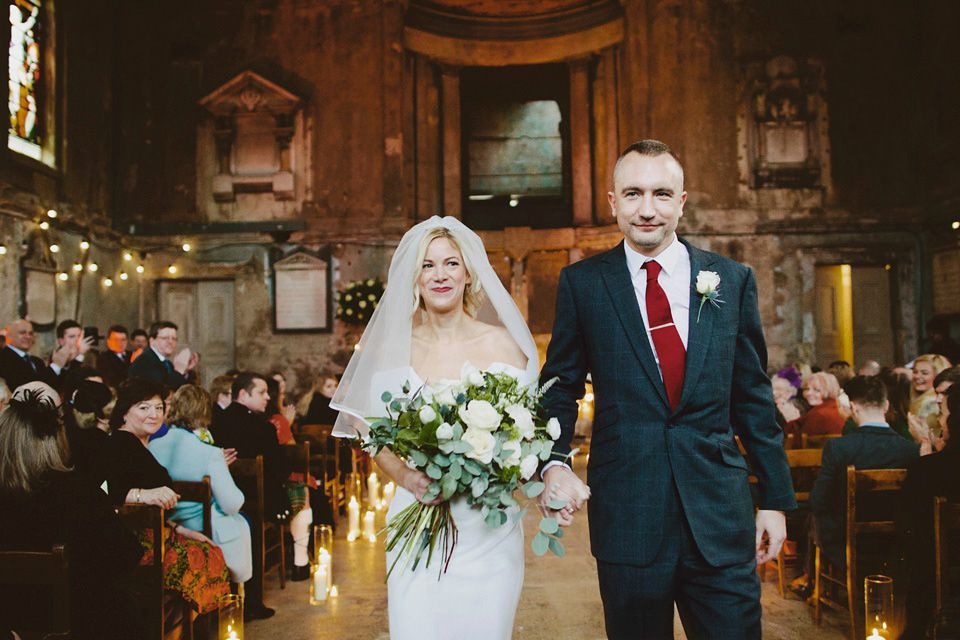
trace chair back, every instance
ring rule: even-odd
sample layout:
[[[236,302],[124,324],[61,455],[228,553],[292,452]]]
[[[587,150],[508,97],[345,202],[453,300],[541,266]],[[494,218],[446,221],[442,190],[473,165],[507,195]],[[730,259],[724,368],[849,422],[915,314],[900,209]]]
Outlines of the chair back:
[[[139,602],[144,605],[147,616],[147,627],[152,638],[163,638],[164,626],[164,569],[165,543],[163,530],[165,514],[163,507],[148,505],[123,505],[118,512],[122,521],[132,530],[143,530],[151,532],[153,543],[153,551],[150,564],[139,564],[124,582]]]
[[[264,457],[260,455],[255,458],[238,458],[229,467],[233,479],[246,498],[243,509],[250,520],[254,578],[260,582],[262,594],[264,573],[277,568],[281,589],[285,588],[285,557],[283,543],[283,527],[278,523],[266,521],[265,514],[264,479]],[[267,554],[276,550],[278,558],[274,566],[267,567]],[[267,535],[273,533],[274,544],[267,543]]]
[[[46,601],[50,603],[49,614],[40,619],[14,619],[9,621],[12,626],[24,640],[35,638],[70,638],[70,615],[69,565],[65,546],[61,544],[54,544],[51,552],[5,551],[0,552],[0,584],[12,587],[43,587]]]
[[[287,457],[291,461],[294,473],[302,473],[305,482],[310,470],[311,454],[311,441],[306,439],[301,442],[290,444],[282,445]]]
[[[330,500],[332,505],[335,525],[337,525],[341,508],[346,509],[345,493],[340,480],[340,440],[332,435],[333,425],[308,424],[300,426],[299,431],[301,439],[311,443],[311,468],[316,478],[321,478],[324,492]]]
[[[821,467],[823,449],[787,449],[786,453],[788,464],[790,468],[797,502],[804,502],[809,500],[810,490],[815,479],[815,474],[813,470]]]
[[[951,537],[960,534],[960,504],[947,502],[946,498],[938,495],[935,499],[934,521],[936,564],[936,586],[937,590],[936,603],[938,612],[947,600],[949,596],[951,582],[957,582],[960,577],[960,565],[951,565],[949,552]]]
[[[261,526],[264,520],[264,480],[263,455],[252,458],[237,458],[229,467],[230,472],[236,484],[241,490],[245,497],[243,511]]]
[[[179,495],[181,501],[195,502],[202,504],[202,533],[208,537],[212,537],[212,492],[210,476],[205,475],[201,482],[181,481],[173,481],[170,488]]]
[[[801,434],[801,448],[817,448],[822,449],[827,442],[835,438],[841,437],[842,434],[827,434],[815,435]]]

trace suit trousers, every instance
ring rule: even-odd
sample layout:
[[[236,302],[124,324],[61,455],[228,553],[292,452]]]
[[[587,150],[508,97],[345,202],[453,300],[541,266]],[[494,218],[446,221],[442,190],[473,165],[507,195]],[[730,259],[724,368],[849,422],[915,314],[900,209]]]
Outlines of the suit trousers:
[[[651,565],[639,566],[598,561],[600,591],[603,604],[607,637],[612,640],[657,639],[672,640],[675,602],[688,640],[749,640],[761,638],[760,582],[756,572],[756,561],[752,556],[749,561],[724,567],[714,567],[708,564],[697,547],[674,485],[665,509],[664,537],[657,555]]]

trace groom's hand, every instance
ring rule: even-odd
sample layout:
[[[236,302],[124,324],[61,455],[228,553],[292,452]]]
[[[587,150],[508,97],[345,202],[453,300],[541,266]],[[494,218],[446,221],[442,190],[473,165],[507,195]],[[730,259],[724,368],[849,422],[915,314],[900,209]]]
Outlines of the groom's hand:
[[[786,538],[786,525],[784,512],[774,510],[758,510],[756,516],[756,554],[757,564],[762,564],[777,556]],[[767,540],[767,546],[763,549],[765,533]]]
[[[538,505],[543,515],[549,517],[554,517],[561,526],[569,526],[573,520],[573,514],[580,510],[590,496],[590,490],[571,469],[562,465],[555,465],[543,472],[543,480],[545,484],[545,489],[538,498]],[[566,502],[566,506],[559,509],[554,509],[548,506],[549,502],[559,500]]]

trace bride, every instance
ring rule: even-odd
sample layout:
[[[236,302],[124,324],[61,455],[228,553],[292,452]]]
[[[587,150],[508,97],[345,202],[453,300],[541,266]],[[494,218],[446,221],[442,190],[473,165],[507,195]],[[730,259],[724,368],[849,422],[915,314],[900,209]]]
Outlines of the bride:
[[[428,394],[448,380],[459,380],[467,363],[484,371],[509,373],[526,385],[537,382],[539,362],[535,342],[520,313],[489,264],[481,239],[457,219],[434,217],[413,227],[404,235],[391,262],[388,285],[330,404],[340,412],[334,434],[343,436],[366,435],[366,420],[385,415],[382,392],[401,393],[404,385]],[[458,541],[447,570],[441,574],[436,560],[430,565],[394,571],[388,580],[390,634],[394,640],[463,638],[481,640],[510,638],[523,580],[524,564],[523,537],[519,519],[511,518],[500,528],[487,527],[479,509],[471,508],[461,496],[451,500],[451,512],[458,531]],[[385,449],[375,458],[379,466],[399,486],[386,519],[425,496],[431,479]],[[388,567],[393,561],[396,550],[387,557]]]

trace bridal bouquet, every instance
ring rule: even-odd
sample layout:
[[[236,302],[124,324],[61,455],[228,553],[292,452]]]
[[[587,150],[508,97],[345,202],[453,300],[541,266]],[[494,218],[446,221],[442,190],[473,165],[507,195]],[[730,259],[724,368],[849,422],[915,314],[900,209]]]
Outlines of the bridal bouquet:
[[[404,384],[401,397],[386,392],[381,396],[387,407],[388,416],[373,421],[363,447],[374,454],[386,447],[413,467],[422,471],[432,480],[423,501],[443,498],[439,504],[429,505],[416,501],[389,521],[386,526],[388,552],[399,546],[400,552],[389,569],[388,577],[401,557],[417,566],[425,554],[427,567],[438,548],[442,554],[442,573],[448,566],[457,538],[457,529],[451,514],[449,499],[463,495],[470,506],[480,510],[487,525],[496,528],[508,522],[508,509],[520,506],[513,494],[519,487],[527,498],[534,498],[544,490],[543,483],[531,480],[542,461],[547,461],[561,429],[555,417],[545,422],[538,415],[539,399],[553,381],[541,387],[520,385],[519,380],[509,374],[483,372],[465,363],[459,381],[446,381],[431,385],[432,397],[425,396],[420,388],[411,393],[410,382]],[[534,552],[542,556],[548,549],[558,556],[563,556],[562,531],[554,518],[544,517],[532,542]],[[550,506],[561,509],[567,503],[555,500]],[[524,508],[513,516],[517,520],[526,512]]]

